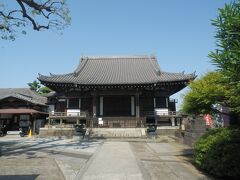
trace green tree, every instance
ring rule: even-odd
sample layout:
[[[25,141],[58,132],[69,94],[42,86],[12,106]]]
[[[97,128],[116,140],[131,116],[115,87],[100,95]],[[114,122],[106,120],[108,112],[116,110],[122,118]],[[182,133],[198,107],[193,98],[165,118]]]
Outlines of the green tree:
[[[32,83],[28,83],[29,88],[34,91],[41,95],[49,93],[52,91],[51,89],[45,86],[41,86],[40,82],[36,80],[35,79]]]
[[[216,28],[216,35],[215,37],[217,41],[217,48],[215,51],[211,51],[209,55],[213,62],[225,76],[229,78],[229,82],[231,82],[235,83],[240,81],[240,25],[240,0],[238,0],[228,4],[226,4],[224,8],[220,9],[219,8],[219,13],[218,17],[214,20],[212,22],[212,26],[213,24]]]
[[[42,95],[45,94],[52,92],[53,91],[49,88],[45,86],[41,87],[40,87],[38,91],[38,93]]]
[[[31,82],[33,83],[28,83],[29,88],[34,91],[37,92],[39,91],[39,89],[41,86],[39,82],[35,80],[36,81]]]
[[[215,37],[217,41],[217,50],[210,52],[209,56],[211,59],[213,64],[215,64],[220,72],[225,76],[226,80],[224,86],[227,86],[229,90],[226,95],[228,99],[228,103],[232,111],[240,113],[240,0],[236,0],[231,3],[224,6],[224,8],[219,9],[219,14],[216,19],[211,22],[216,28],[216,35]]]
[[[182,111],[187,113],[190,114],[196,114],[209,113],[213,110],[211,108],[212,104],[221,103],[225,103],[226,105],[226,99],[227,101],[226,95],[228,92],[227,87],[224,86],[223,83],[225,81],[225,77],[219,72],[210,72],[205,75],[199,79],[196,80],[190,83],[189,87],[189,91],[184,95],[184,99],[182,107]]]
[[[2,39],[7,39],[14,40],[17,32],[22,32],[22,34],[26,34],[26,27],[30,25],[34,30],[38,31],[50,29],[62,30],[65,27],[70,24],[69,10],[68,9],[65,0],[13,0],[16,2],[10,2],[0,3],[0,35]]]
[[[190,113],[202,113],[211,111],[211,104],[219,103],[223,103],[230,107],[231,112],[235,113],[240,114],[240,0],[236,0],[231,3],[225,5],[224,7],[219,9],[219,14],[216,19],[212,21],[212,25],[216,27],[216,41],[217,49],[209,53],[212,62],[217,68],[217,72],[210,73],[198,80],[190,84],[190,90],[184,97],[183,111]]]

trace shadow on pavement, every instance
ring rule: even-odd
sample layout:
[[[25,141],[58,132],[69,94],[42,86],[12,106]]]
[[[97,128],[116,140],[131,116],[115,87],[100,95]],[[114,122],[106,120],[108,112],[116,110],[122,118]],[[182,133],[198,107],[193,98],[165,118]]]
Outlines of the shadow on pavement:
[[[34,180],[40,175],[38,174],[33,174],[29,175],[0,175],[0,180]]]
[[[35,151],[39,151],[46,152],[54,154],[58,154],[61,152],[58,150],[51,150],[49,149],[62,147],[64,150],[64,147],[71,146],[75,149],[85,149],[95,145],[94,143],[98,141],[96,140],[86,140],[76,141],[69,143],[68,141],[64,142],[62,142],[63,138],[59,137],[61,138],[57,138],[41,139],[42,138],[36,139],[26,139],[26,140],[22,142],[16,141],[12,142],[0,142],[0,156],[5,156],[16,155],[25,154],[29,156],[33,156],[38,152],[33,152]],[[33,141],[33,143],[32,144],[28,142],[29,141]],[[17,147],[14,145],[18,145]],[[1,147],[5,146],[4,147],[4,148]],[[27,143],[29,144],[24,144]]]

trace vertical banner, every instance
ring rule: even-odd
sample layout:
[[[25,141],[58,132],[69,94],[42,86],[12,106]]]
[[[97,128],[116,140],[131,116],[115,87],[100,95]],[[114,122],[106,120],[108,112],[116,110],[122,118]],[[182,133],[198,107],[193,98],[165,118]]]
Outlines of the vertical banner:
[[[203,117],[206,122],[206,126],[207,125],[211,127],[211,118],[210,114],[205,114],[207,115],[203,115],[205,116]]]

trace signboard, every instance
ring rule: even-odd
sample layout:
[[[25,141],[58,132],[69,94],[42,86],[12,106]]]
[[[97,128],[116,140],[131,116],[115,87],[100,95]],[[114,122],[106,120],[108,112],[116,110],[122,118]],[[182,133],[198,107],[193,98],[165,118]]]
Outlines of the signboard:
[[[98,118],[98,123],[99,125],[103,125],[103,122],[102,118]]]

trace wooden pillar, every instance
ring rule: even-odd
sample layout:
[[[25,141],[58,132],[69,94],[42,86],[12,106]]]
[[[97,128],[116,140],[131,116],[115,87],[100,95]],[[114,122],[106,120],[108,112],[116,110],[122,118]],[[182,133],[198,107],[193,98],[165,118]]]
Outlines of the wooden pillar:
[[[131,96],[131,115],[134,116],[135,114],[135,100],[134,96]]]
[[[79,98],[79,109],[81,109],[81,98]]]
[[[67,98],[66,102],[67,100],[67,110],[69,107],[69,99]]]
[[[168,97],[166,97],[166,106],[168,109],[169,105],[168,101],[169,101]]]
[[[33,115],[33,128],[32,133],[35,134],[36,130],[36,115]]]
[[[175,118],[173,116],[171,119],[172,126],[175,126]]]
[[[93,118],[95,118],[97,114],[97,106],[96,108],[97,103],[97,99],[96,92],[94,92],[93,95],[93,109],[92,110],[93,114]]]
[[[100,109],[99,115],[102,116],[103,116],[103,105],[104,101],[103,96],[100,96],[100,106],[99,111]]]
[[[136,99],[136,118],[140,118],[140,112],[139,99],[139,93],[138,93],[135,95]]]

